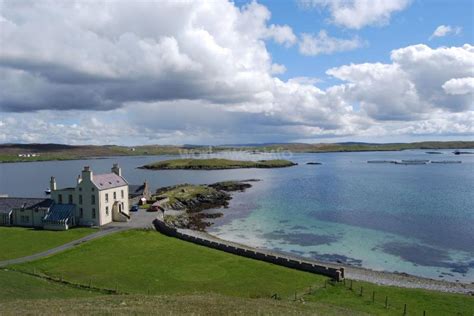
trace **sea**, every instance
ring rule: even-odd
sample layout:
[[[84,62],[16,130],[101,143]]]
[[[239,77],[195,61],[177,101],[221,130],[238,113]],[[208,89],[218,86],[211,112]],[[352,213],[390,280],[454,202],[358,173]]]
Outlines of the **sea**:
[[[235,151],[195,155],[195,158],[221,157],[233,159],[259,160],[264,159],[289,159],[299,164],[293,167],[273,169],[245,169],[204,171],[194,170],[165,170],[157,171],[136,169],[142,165],[159,160],[179,158],[180,155],[123,157],[112,157],[82,160],[15,163],[0,164],[0,193],[15,197],[43,197],[51,176],[55,176],[59,187],[73,186],[82,168],[87,165],[96,173],[109,172],[112,163],[119,163],[124,176],[130,184],[141,184],[146,180],[153,189],[181,183],[206,184],[227,180],[259,179],[245,192],[235,192],[229,206],[207,231],[212,234],[224,239],[252,246],[323,261],[341,263],[382,271],[398,272],[436,279],[469,283],[474,282],[474,155],[454,155],[452,150],[439,150],[440,154],[429,154],[422,150],[407,150],[403,151],[322,153],[304,153],[276,152],[263,154]],[[463,163],[406,165],[387,163],[368,163],[369,160],[443,160],[460,161]],[[308,161],[321,164],[307,165]]]

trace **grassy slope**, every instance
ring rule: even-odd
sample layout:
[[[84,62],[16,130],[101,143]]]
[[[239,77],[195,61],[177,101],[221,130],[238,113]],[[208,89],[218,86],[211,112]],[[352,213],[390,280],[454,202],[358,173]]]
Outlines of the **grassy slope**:
[[[288,167],[294,165],[291,161],[285,160],[248,161],[243,161],[213,158],[211,159],[175,159],[160,161],[143,166],[143,168],[148,169],[201,169],[205,170],[222,169],[253,168],[271,168]]]
[[[28,228],[12,227],[0,227],[0,261],[22,257],[44,251],[83,237],[96,231],[94,229],[86,228],[77,228],[66,231],[54,231],[36,230]]]
[[[164,192],[160,192],[159,196],[163,196],[169,198],[169,202],[170,204],[174,203],[178,200],[188,200],[196,198],[199,195],[203,195],[214,194],[218,191],[211,187],[204,185],[196,185],[186,184],[184,185],[179,185],[171,189]]]
[[[364,312],[380,315],[401,315],[403,311],[403,304],[407,303],[409,314],[422,315],[424,309],[428,315],[444,315],[460,313],[464,315],[471,315],[474,308],[474,299],[468,296],[442,293],[423,290],[414,290],[383,286],[359,282],[354,282],[354,290],[350,291],[347,285],[328,285],[324,288],[326,278],[261,262],[243,258],[188,243],[161,235],[152,231],[127,231],[90,242],[52,257],[14,267],[26,271],[36,270],[57,277],[63,275],[66,280],[76,283],[87,284],[92,279],[95,286],[107,288],[117,288],[121,291],[134,294],[183,295],[212,293],[231,297],[223,299],[228,304],[233,304],[235,297],[268,298],[274,293],[278,293],[284,301],[292,298],[295,290],[306,301],[315,302],[316,306],[336,306],[356,312]],[[384,309],[385,295],[389,297],[389,310]],[[376,291],[376,304],[371,303],[372,291]],[[358,293],[361,284],[364,288],[364,294],[361,298]],[[314,293],[304,295],[310,284]]]
[[[269,297],[275,293],[287,296],[314,283],[319,283],[326,278],[321,276],[292,270],[262,262],[231,255],[215,250],[195,245],[159,234],[153,231],[128,231],[108,236],[82,245],[49,258],[17,266],[21,270],[42,272],[52,276],[63,276],[67,280],[75,283],[88,284],[91,279],[94,285],[104,288],[118,288],[121,292],[134,293],[171,294],[210,293],[248,297]]]
[[[65,314],[85,315],[94,314],[129,315],[143,314],[150,315],[162,314],[174,315],[282,315],[364,315],[345,309],[322,304],[281,301],[266,299],[256,299],[232,298],[219,295],[197,295],[175,296],[144,296],[140,295],[126,296],[106,296],[91,298],[84,298],[69,300],[33,300],[17,302],[0,303],[0,309],[3,315],[16,315],[27,314],[34,310],[35,313],[48,315]]]
[[[1,302],[15,300],[58,298],[73,298],[78,297],[93,296],[97,295],[96,293],[77,289],[64,285],[52,283],[45,280],[13,271],[0,270],[0,315],[1,313]],[[34,307],[30,310],[33,311]]]

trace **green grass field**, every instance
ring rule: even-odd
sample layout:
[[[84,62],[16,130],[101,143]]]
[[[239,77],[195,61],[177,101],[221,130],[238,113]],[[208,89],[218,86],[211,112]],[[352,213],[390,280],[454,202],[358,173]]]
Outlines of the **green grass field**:
[[[274,168],[289,167],[295,165],[293,162],[281,159],[254,161],[247,161],[212,158],[210,159],[173,159],[155,162],[141,167],[141,168],[146,169],[158,170],[179,169],[206,170],[237,169],[240,168]]]
[[[94,286],[113,289],[117,288],[123,292],[135,294],[181,294],[208,293],[255,298],[260,297],[267,298],[276,293],[286,297],[315,283],[322,283],[325,277],[286,268],[232,255],[165,236],[153,231],[126,231],[95,240],[48,258],[16,266],[14,268],[26,271],[34,271],[57,277],[63,276],[68,281],[87,285],[91,280]]]
[[[1,302],[16,300],[49,299],[47,298],[71,298],[80,297],[95,296],[98,295],[94,292],[76,289],[65,285],[57,284],[38,278],[23,274],[18,272],[5,270],[0,270],[0,314],[2,314],[1,306]]]
[[[341,315],[368,315],[364,313],[360,313],[345,309],[319,303],[306,303],[287,301],[281,301],[265,299],[250,299],[210,294],[212,295],[187,295],[183,296],[167,295],[154,296],[138,295],[115,295],[86,298],[69,299],[27,300],[0,303],[0,310],[3,315],[22,315],[31,314],[52,315],[68,314],[77,315],[88,315],[92,314],[109,315],[191,315],[195,316],[202,315],[311,315],[315,316],[322,315],[326,316]]]
[[[44,251],[61,245],[74,240],[78,239],[96,231],[96,230],[88,228],[77,228],[66,231],[53,231],[37,230],[29,228],[13,227],[0,227],[0,261],[23,257]]]
[[[353,290],[348,289],[350,282],[333,284],[325,277],[286,268],[229,254],[164,236],[154,231],[131,230],[114,234],[88,242],[53,256],[32,262],[9,267],[10,271],[0,270],[0,313],[13,314],[19,311],[11,300],[22,299],[21,307],[24,312],[33,311],[55,312],[66,311],[73,313],[81,306],[91,313],[148,313],[166,311],[177,313],[213,314],[255,314],[259,313],[278,314],[349,315],[402,315],[405,303],[409,315],[441,315],[474,315],[474,297],[422,290],[382,286],[361,282],[353,282]],[[62,279],[72,284],[91,285],[98,288],[115,289],[128,295],[105,295],[44,280],[20,272],[34,273]],[[281,297],[279,302],[269,298],[275,293]],[[389,307],[385,308],[385,297],[389,298]],[[363,285],[363,296],[358,295]],[[375,302],[371,301],[375,291]],[[293,301],[296,292],[297,300]]]

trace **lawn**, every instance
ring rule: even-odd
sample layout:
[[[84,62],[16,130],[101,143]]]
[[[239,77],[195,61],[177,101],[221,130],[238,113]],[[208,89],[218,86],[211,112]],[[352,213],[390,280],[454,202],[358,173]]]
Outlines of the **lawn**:
[[[96,293],[77,289],[60,284],[54,283],[38,278],[13,271],[4,270],[0,270],[0,313],[2,315],[1,302],[15,300],[21,300],[61,298],[71,298],[89,296],[96,296]],[[35,310],[33,307],[30,312]]]
[[[278,168],[294,166],[296,164],[287,160],[279,159],[271,160],[249,161],[234,160],[224,159],[212,158],[210,159],[175,159],[160,161],[142,166],[139,168],[156,170],[179,169],[207,170],[235,169],[240,168]]]
[[[299,302],[304,300],[309,308],[314,308],[313,312],[324,314],[324,306],[329,306],[342,314],[367,313],[377,315],[403,315],[404,304],[407,304],[408,315],[423,315],[423,310],[428,315],[471,315],[474,308],[474,298],[466,295],[449,294],[431,291],[383,286],[354,281],[352,291],[349,287],[350,281],[333,285],[324,277],[241,257],[196,245],[162,235],[156,232],[135,230],[117,233],[79,246],[48,258],[11,267],[22,271],[42,273],[72,282],[86,285],[90,282],[96,287],[114,289],[134,295],[164,295],[171,301],[179,302],[183,296],[202,296],[204,301],[209,297],[222,296],[226,306],[241,298],[269,298],[275,293],[279,295],[283,302],[291,302],[296,294]],[[388,310],[384,305],[386,295],[389,299]],[[372,302],[372,292],[375,292],[375,303]],[[363,286],[363,295],[359,295],[361,286]]]
[[[23,257],[44,251],[83,237],[96,231],[95,229],[85,228],[76,228],[65,231],[57,231],[37,230],[29,228],[11,227],[0,227],[0,261]]]
[[[92,282],[94,286],[114,289],[131,294],[176,294],[215,293],[225,295],[248,297],[269,297],[276,293],[286,297],[314,283],[322,283],[325,277],[282,267],[229,254],[162,235],[154,231],[142,231],[136,230],[117,233],[81,245],[51,257],[16,266],[17,269],[46,274],[57,277],[63,276],[65,280],[86,285]]]
[[[252,299],[209,294],[207,295],[191,295],[181,296],[171,295],[161,296],[133,295],[110,295],[90,298],[35,300],[22,300],[20,305],[17,301],[11,302],[0,302],[0,311],[2,315],[25,315],[30,314],[49,315],[62,315],[66,314],[77,315],[89,315],[93,314],[104,315],[191,315],[195,316],[200,315],[311,315],[315,316],[322,315],[326,316],[339,315],[368,315],[364,313],[357,313],[346,309],[318,303],[306,303],[287,301],[281,301],[269,299]]]

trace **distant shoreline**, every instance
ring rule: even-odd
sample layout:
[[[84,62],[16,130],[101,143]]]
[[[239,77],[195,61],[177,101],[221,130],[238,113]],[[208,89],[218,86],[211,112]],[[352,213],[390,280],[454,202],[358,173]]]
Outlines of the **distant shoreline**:
[[[250,154],[258,154],[271,153],[275,154],[294,153],[324,153],[347,152],[373,152],[415,150],[424,150],[428,151],[449,149],[453,150],[474,150],[474,141],[452,141],[450,142],[428,142],[406,143],[375,144],[369,143],[350,143],[316,144],[293,143],[275,144],[251,145],[207,146],[167,146],[163,145],[131,146],[117,146],[113,145],[95,146],[86,145],[76,146],[53,144],[0,144],[0,163],[46,161],[81,160],[104,158],[118,156],[151,156],[172,155],[203,156],[210,153],[231,152],[242,152]],[[22,157],[26,154],[35,154],[35,157]]]

